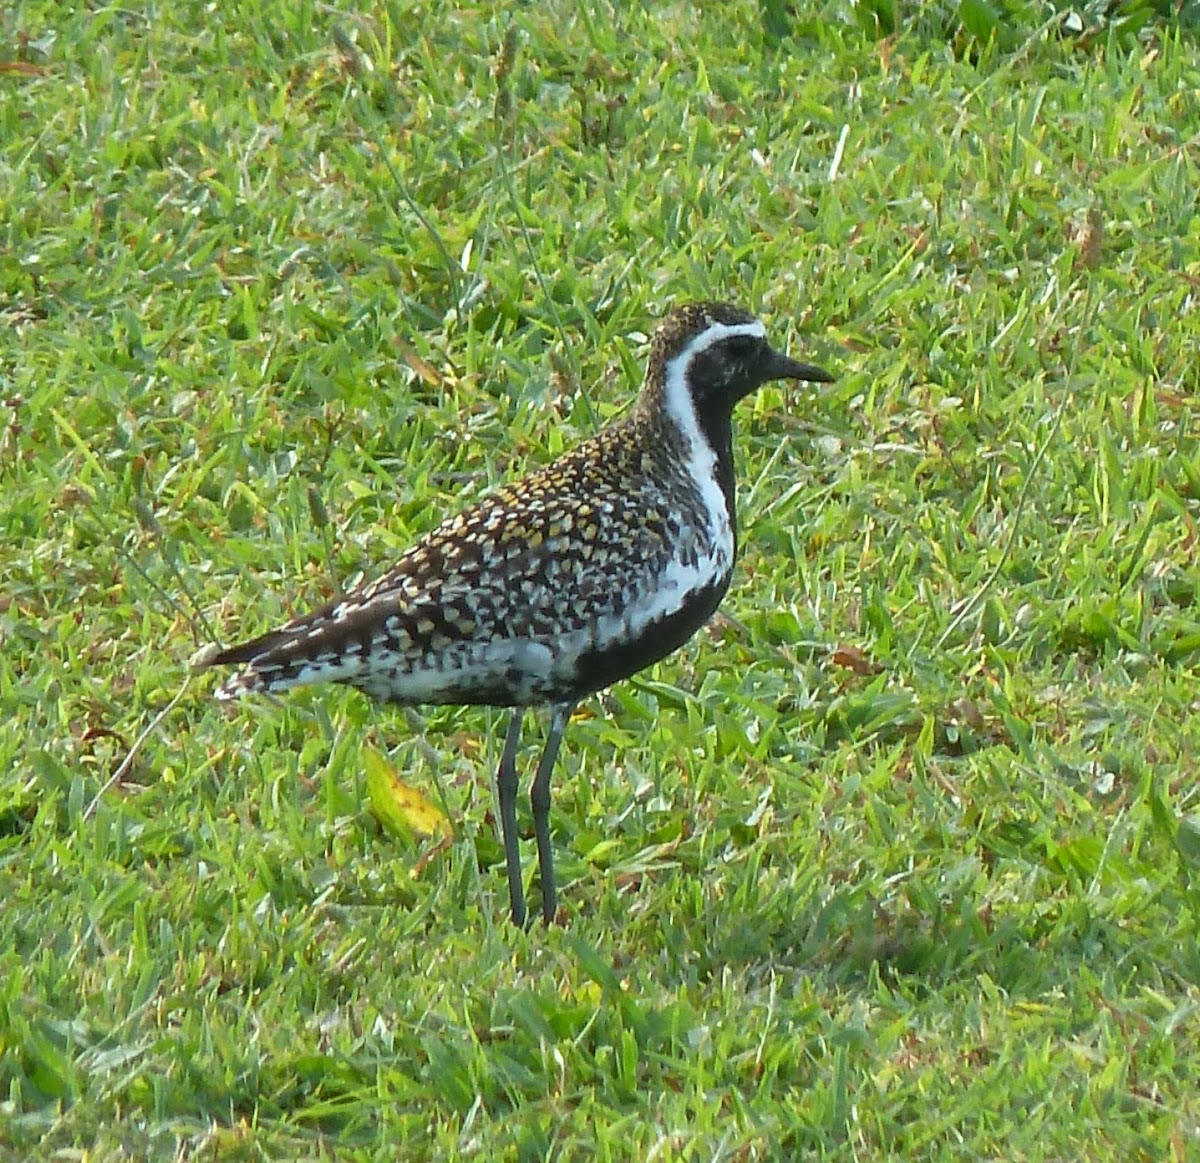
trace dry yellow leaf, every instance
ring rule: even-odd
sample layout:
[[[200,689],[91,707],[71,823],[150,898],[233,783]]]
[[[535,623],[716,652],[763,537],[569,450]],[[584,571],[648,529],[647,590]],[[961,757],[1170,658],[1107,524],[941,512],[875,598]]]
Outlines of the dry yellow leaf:
[[[406,785],[400,778],[395,767],[376,749],[365,746],[363,756],[370,810],[385,831],[394,836],[423,839],[448,837],[452,831],[446,815],[422,793]]]

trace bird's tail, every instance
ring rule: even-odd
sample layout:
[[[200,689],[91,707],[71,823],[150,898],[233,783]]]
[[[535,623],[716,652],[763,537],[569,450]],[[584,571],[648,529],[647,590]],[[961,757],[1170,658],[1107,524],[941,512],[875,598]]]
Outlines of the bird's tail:
[[[214,693],[214,697],[220,701],[227,701],[237,699],[258,692],[264,692],[270,689],[267,679],[261,672],[248,668],[226,680]]]
[[[344,681],[361,671],[362,659],[353,652],[332,649],[323,639],[324,623],[316,615],[251,640],[220,650],[204,661],[204,667],[238,665],[244,668],[223,683],[213,694],[216,699],[226,701],[240,698],[250,694],[270,692],[314,683]]]

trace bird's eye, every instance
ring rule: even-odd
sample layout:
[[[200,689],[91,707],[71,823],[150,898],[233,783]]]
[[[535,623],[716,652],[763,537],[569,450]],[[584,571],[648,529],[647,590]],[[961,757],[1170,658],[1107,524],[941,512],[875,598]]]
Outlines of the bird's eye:
[[[726,349],[731,356],[740,360],[749,358],[757,351],[760,341],[757,337],[741,335],[743,336],[732,336],[726,340]]]

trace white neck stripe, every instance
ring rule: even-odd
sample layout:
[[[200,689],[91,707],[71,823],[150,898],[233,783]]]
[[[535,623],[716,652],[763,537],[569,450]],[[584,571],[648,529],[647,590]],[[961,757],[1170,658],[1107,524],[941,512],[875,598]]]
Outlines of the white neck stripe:
[[[666,412],[675,422],[690,447],[692,458],[699,457],[701,462],[713,454],[700,430],[696,410],[687,379],[688,368],[695,357],[717,343],[734,336],[743,336],[765,339],[766,333],[764,325],[758,320],[747,323],[730,325],[714,322],[687,342],[679,352],[666,363],[664,378],[664,402]]]
[[[705,522],[713,538],[709,562],[702,572],[705,580],[727,574],[732,565],[734,546],[732,515],[727,498],[717,478],[717,454],[701,428],[688,379],[689,367],[697,356],[715,344],[731,337],[742,336],[765,339],[766,331],[760,321],[732,325],[714,322],[695,336],[665,365],[663,403],[665,413],[674,424],[682,440],[687,471],[697,491],[706,515]]]

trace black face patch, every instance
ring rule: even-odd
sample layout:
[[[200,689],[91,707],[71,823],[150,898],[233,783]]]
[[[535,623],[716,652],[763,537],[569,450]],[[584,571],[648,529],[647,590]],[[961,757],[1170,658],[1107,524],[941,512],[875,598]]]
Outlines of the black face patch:
[[[745,335],[732,335],[717,346],[723,348],[730,358],[735,361],[750,362],[759,354],[764,341],[759,336]]]
[[[760,370],[762,353],[767,349],[765,339],[749,335],[734,335],[716,342],[693,357],[687,372],[694,399],[698,408],[720,400],[732,404],[761,384]]]

